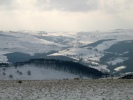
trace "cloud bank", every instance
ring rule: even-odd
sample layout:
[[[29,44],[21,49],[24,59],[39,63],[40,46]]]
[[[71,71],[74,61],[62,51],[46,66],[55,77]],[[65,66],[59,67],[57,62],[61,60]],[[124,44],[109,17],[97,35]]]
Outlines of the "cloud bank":
[[[82,31],[103,30],[110,30],[120,28],[128,28],[133,29],[133,17],[132,19],[133,13],[133,0],[0,0],[0,30],[35,30],[56,31]]]

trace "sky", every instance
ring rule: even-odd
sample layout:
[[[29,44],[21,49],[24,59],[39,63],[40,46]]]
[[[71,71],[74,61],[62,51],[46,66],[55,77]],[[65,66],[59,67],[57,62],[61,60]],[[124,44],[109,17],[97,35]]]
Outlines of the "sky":
[[[91,31],[95,31],[119,29],[133,29],[133,0],[0,0],[0,30],[35,30],[40,31],[38,30],[45,31],[57,32],[61,31],[66,32]]]

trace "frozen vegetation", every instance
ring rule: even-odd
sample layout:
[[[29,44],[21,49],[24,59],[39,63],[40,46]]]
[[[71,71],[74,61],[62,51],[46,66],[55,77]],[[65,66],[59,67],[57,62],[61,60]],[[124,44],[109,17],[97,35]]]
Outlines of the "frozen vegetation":
[[[102,79],[104,80],[53,80],[35,81],[10,81],[0,81],[0,100],[133,100],[133,80],[113,80],[109,79],[107,80]]]

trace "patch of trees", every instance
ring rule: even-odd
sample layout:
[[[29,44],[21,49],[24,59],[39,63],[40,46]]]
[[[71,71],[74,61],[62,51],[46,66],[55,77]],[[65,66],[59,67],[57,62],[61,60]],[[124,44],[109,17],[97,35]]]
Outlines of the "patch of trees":
[[[108,55],[112,55],[114,54],[109,54],[102,57],[101,58],[101,62],[99,63],[106,64],[111,71],[114,71],[115,68],[121,66],[126,66],[126,68],[121,70],[122,71],[116,73],[118,73],[122,72],[120,73],[131,72],[133,71],[133,51],[131,52],[129,52],[124,54],[120,56],[119,57],[125,57],[129,58],[123,61],[124,62],[119,62],[114,65],[110,64],[107,63],[107,61],[113,60],[113,57],[115,59],[116,58],[119,56],[110,56]],[[103,58],[104,58],[104,59],[103,60]],[[104,60],[105,60],[105,61],[104,62]]]
[[[106,74],[104,74],[101,72],[95,69],[88,67],[77,62],[67,61],[58,60],[54,59],[46,59],[41,58],[37,59],[32,59],[28,61],[15,63],[11,65],[12,64],[1,64],[3,68],[3,66],[6,67],[15,66],[15,68],[20,67],[26,65],[34,65],[40,67],[40,66],[45,68],[49,68],[57,70],[61,71],[59,70],[63,71],[78,75],[80,75],[88,77],[92,76],[93,78],[93,76],[97,77],[101,77]],[[27,75],[29,75],[30,77],[31,73],[30,71],[29,71],[27,71]],[[24,74],[20,71],[17,71],[17,73],[21,75],[22,74]],[[10,78],[13,78],[11,75]]]
[[[28,61],[24,62],[14,63],[15,68],[16,67],[18,67],[28,64],[28,65],[32,64],[36,66],[40,66],[46,68],[50,68],[61,71],[69,72],[75,74],[86,76],[91,77],[89,76],[102,77],[103,73],[97,70],[83,65],[77,62],[67,61],[58,60],[54,59],[45,59],[41,58],[39,59],[32,59]],[[29,75],[32,73],[28,72],[26,73]]]
[[[105,51],[114,53],[123,54],[125,52],[129,51],[133,51],[132,44],[133,44],[133,40],[126,40],[128,41],[123,41],[117,42],[117,43],[112,45],[110,48],[105,50]]]
[[[101,56],[100,60],[102,63],[106,63],[106,62],[114,59],[118,57],[121,57],[116,54],[112,53],[107,53],[102,57]]]
[[[8,63],[0,63],[0,67],[10,67],[10,64]]]

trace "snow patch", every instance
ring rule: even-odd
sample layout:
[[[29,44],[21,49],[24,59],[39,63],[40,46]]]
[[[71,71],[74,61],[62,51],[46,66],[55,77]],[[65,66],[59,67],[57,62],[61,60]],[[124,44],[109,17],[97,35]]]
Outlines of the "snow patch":
[[[118,72],[118,71],[122,71],[121,70],[126,68],[126,66],[121,66],[114,69],[114,70]]]
[[[121,63],[129,58],[124,57],[122,58],[115,58],[114,60],[106,62],[109,64],[116,65],[117,63]]]

